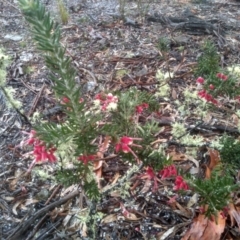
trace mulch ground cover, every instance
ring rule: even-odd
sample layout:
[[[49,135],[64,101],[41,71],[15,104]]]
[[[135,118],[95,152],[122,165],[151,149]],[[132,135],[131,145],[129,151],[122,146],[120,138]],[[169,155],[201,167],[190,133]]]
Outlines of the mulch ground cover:
[[[32,160],[28,150],[20,145],[25,138],[23,131],[29,132],[33,126],[33,118],[36,113],[42,114],[43,120],[55,122],[61,121],[63,115],[58,101],[54,96],[48,70],[45,66],[40,52],[36,50],[27,25],[20,11],[16,1],[1,0],[0,5],[0,45],[11,58],[11,63],[7,70],[7,84],[16,90],[15,97],[22,102],[22,109],[9,109],[1,92],[0,127],[0,159],[1,163],[0,182],[0,233],[1,239],[38,239],[91,239],[88,235],[89,227],[82,220],[87,217],[89,208],[94,208],[98,219],[95,239],[240,239],[240,228],[239,195],[235,193],[233,205],[224,221],[218,215],[219,223],[215,224],[203,216],[198,206],[198,197],[190,191],[183,195],[174,193],[172,179],[158,181],[157,192],[153,187],[153,181],[144,177],[145,169],[141,166],[133,169],[131,165],[116,157],[107,156],[102,168],[102,183],[103,195],[100,202],[96,204],[90,203],[78,186],[63,187],[52,180],[49,176],[54,175],[55,169],[53,165],[45,164],[37,167],[39,172],[26,173]],[[197,160],[186,154],[186,144],[181,144],[171,141],[171,125],[176,121],[182,121],[190,131],[198,137],[204,137],[208,143],[215,137],[227,133],[239,139],[238,119],[230,108],[216,109],[204,117],[202,125],[196,126],[199,116],[192,114],[182,120],[175,102],[182,99],[184,90],[192,91],[196,85],[196,77],[193,72],[202,53],[201,47],[206,40],[211,40],[215,45],[220,56],[222,68],[239,63],[240,29],[240,3],[236,1],[168,1],[142,2],[140,8],[135,1],[127,1],[124,17],[117,11],[120,3],[113,1],[82,1],[68,1],[69,20],[67,24],[61,26],[62,37],[61,42],[78,73],[78,82],[82,85],[83,93],[90,99],[100,91],[124,91],[132,87],[154,94],[159,86],[156,76],[158,70],[174,72],[174,76],[169,82],[171,87],[169,99],[160,98],[159,103],[162,116],[155,116],[159,122],[159,133],[156,137],[156,144],[168,143],[166,154],[172,157],[174,164],[186,172],[193,167],[198,168],[202,178],[207,174],[205,170],[219,160],[219,151],[205,147],[199,148]],[[56,21],[61,22],[55,1],[42,1]],[[165,53],[162,49],[163,44],[167,45],[168,49]],[[39,176],[40,171],[48,174]],[[236,174],[236,181],[239,181],[239,174]],[[188,107],[195,109],[194,103]],[[142,121],[150,116],[143,116]]]

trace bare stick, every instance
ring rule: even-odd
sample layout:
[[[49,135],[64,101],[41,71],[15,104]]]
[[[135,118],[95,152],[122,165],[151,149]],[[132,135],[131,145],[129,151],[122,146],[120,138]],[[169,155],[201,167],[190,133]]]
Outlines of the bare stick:
[[[14,231],[6,240],[17,240],[22,239],[21,237],[24,232],[35,222],[35,220],[39,218],[50,211],[52,209],[58,206],[63,204],[69,200],[79,195],[79,190],[77,190],[75,191],[63,198],[43,208],[34,214],[31,218],[26,221],[21,223],[18,227],[16,227]]]

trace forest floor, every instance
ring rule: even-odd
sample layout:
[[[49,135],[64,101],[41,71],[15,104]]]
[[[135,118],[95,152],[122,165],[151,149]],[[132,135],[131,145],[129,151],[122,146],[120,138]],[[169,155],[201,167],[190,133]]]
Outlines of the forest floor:
[[[220,64],[223,68],[240,63],[240,4],[236,1],[164,1],[142,2],[140,6],[134,1],[127,1],[123,18],[119,13],[119,1],[104,0],[100,1],[80,1],[76,0],[67,2],[69,17],[68,23],[61,26],[61,41],[78,72],[78,78],[86,94],[93,95],[101,91],[123,91],[133,87],[153,93],[156,89],[156,74],[158,70],[174,72],[174,76],[168,81],[171,87],[169,97],[160,99],[159,104],[164,118],[161,119],[162,134],[155,138],[160,142],[167,142],[171,137],[171,124],[175,121],[183,121],[189,128],[200,119],[193,114],[183,118],[178,114],[178,108],[174,101],[180,100],[185,89],[192,91],[196,85],[196,77],[194,71],[204,43],[208,39],[216,45],[220,60]],[[0,45],[11,58],[11,63],[7,71],[7,84],[16,90],[14,97],[22,102],[21,113],[15,109],[9,109],[2,99],[0,113],[0,161],[1,165],[0,180],[0,239],[90,239],[86,231],[91,228],[78,219],[85,215],[89,206],[86,197],[76,192],[78,186],[63,187],[44,175],[40,176],[39,171],[34,171],[29,175],[25,174],[32,160],[26,153],[30,150],[19,146],[25,138],[23,131],[29,132],[32,128],[35,114],[40,112],[45,120],[58,122],[63,113],[57,111],[58,101],[54,96],[48,70],[45,65],[40,52],[36,49],[27,25],[15,0],[0,0]],[[226,218],[217,225],[212,226],[200,213],[196,197],[192,192],[171,199],[172,184],[160,182],[158,191],[153,192],[151,182],[136,177],[145,171],[141,169],[128,179],[129,188],[126,195],[121,195],[120,191],[111,192],[102,199],[97,206],[98,215],[97,239],[240,239],[240,222],[239,195],[234,192],[234,202]],[[203,119],[206,128],[194,132],[196,138],[203,137],[208,144],[213,138],[227,133],[239,139],[239,118],[231,111],[216,108],[208,113]],[[203,163],[203,159],[196,159],[186,154],[186,146],[169,145],[167,152],[177,166],[187,171],[193,167],[202,169],[216,160],[217,150],[211,149],[197,149],[209,155],[208,162]],[[104,186],[111,182],[119,182],[132,166],[123,162],[108,161],[103,167]],[[61,23],[56,1],[41,0],[55,20]],[[36,167],[52,176],[55,170],[54,166],[46,164]],[[164,54],[161,48],[164,40],[169,50]],[[201,19],[198,25],[191,26],[191,20]],[[236,181],[239,181],[240,174],[236,174]]]

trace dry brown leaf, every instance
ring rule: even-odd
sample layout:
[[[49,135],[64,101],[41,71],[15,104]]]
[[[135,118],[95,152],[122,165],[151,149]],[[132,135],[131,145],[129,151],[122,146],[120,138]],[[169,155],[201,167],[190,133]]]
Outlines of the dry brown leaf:
[[[208,148],[208,152],[210,156],[210,161],[209,166],[208,166],[211,171],[219,162],[220,160],[220,155],[218,151],[217,150]]]
[[[102,167],[103,161],[101,160],[99,161],[94,162],[94,171],[96,178],[96,180],[98,184],[98,188],[101,189],[101,185],[100,183],[102,176]],[[108,150],[111,139],[111,137],[110,136],[106,136],[104,141],[101,145],[98,152],[97,151],[97,156],[100,160],[101,159],[104,157],[104,153]]]
[[[222,217],[223,216],[219,213],[218,212],[217,219],[217,223],[213,220],[208,219],[205,215],[201,214],[197,217],[194,219],[193,223],[190,228],[185,234],[182,240],[218,240],[220,239],[225,227],[226,219]]]
[[[204,165],[206,169],[205,172],[205,177],[206,179],[210,179],[211,175],[211,171],[209,167],[205,165]]]
[[[173,87],[172,92],[171,94],[173,99],[177,99],[177,93],[175,89]]]
[[[78,189],[78,185],[76,184],[74,185],[72,185],[65,189],[61,194],[62,197],[69,193],[74,191]]]
[[[229,204],[229,210],[228,212],[230,216],[231,223],[231,227],[232,227],[235,225],[235,221],[237,224],[240,231],[240,210],[236,208],[233,204]]]
[[[183,161],[187,159],[187,156],[186,155],[181,153],[178,153],[175,151],[171,152],[169,154],[170,158],[171,156],[172,161]]]
[[[188,217],[186,218],[191,218],[193,214],[191,210],[187,208],[185,208],[180,204],[177,202],[176,201],[176,206],[180,211],[182,213],[179,213],[183,216]]]
[[[25,206],[27,206],[31,204],[33,204],[39,202],[39,200],[35,199],[30,198],[32,199],[27,199],[25,203]]]
[[[85,239],[87,237],[87,233],[88,229],[86,223],[82,223],[81,226],[81,234]]]
[[[141,193],[143,194],[144,193],[148,192],[152,184],[151,180],[150,179],[146,179],[146,180],[143,187],[140,192]]]
[[[114,185],[118,180],[120,176],[119,172],[117,172],[114,176],[112,181],[111,184],[112,185]]]
[[[168,139],[157,139],[157,140],[151,143],[150,144],[150,145],[154,145],[158,143],[164,143],[168,141]]]
[[[235,114],[234,113],[231,117],[232,121],[236,127],[237,126],[238,126],[239,121],[239,117]]]
[[[116,197],[114,198],[118,197],[121,197],[122,195],[120,190],[113,190],[115,191],[111,191],[110,196],[112,197]]]
[[[50,89],[46,88],[45,87],[44,92],[46,95],[51,95],[52,93],[52,91]]]
[[[199,196],[196,192],[190,199],[187,205],[188,208],[190,208],[198,202],[198,198]]]
[[[14,197],[8,196],[4,197],[3,196],[4,200],[7,200],[5,201],[10,202],[14,200]]]
[[[116,214],[112,214],[108,215],[101,220],[102,225],[103,224],[110,223],[116,221],[117,221],[117,214],[115,213]]]
[[[16,215],[18,215],[17,210],[18,207],[22,204],[23,200],[17,202],[13,205],[12,212]]]
[[[122,213],[125,218],[125,219],[135,221],[140,219],[141,218],[136,218],[138,217],[134,214],[128,211],[122,203],[120,203],[120,206],[122,210]]]
[[[10,190],[14,191],[16,189],[17,183],[19,179],[17,178],[13,178],[13,180],[11,180],[9,186]]]
[[[70,214],[66,216],[63,221],[63,226],[67,226],[67,225],[72,217],[72,214]]]

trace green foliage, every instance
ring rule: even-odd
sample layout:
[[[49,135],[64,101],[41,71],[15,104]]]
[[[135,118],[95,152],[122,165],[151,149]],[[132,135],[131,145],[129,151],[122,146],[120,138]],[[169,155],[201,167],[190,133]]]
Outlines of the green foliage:
[[[220,151],[221,161],[225,164],[231,165],[232,166],[236,169],[240,169],[240,143],[239,141],[234,139],[233,137],[226,136],[221,139],[221,144],[223,144],[223,146]]]
[[[119,99],[117,111],[112,111],[110,117],[110,123],[105,125],[102,130],[105,134],[107,131],[109,135],[121,135],[119,136],[127,135],[132,137],[136,137],[138,132],[137,125],[138,127],[136,116],[136,106],[145,103],[149,103],[149,110],[152,111],[157,110],[158,104],[154,96],[145,91],[140,91],[135,88],[131,88],[127,91],[118,93],[118,99]]]
[[[67,187],[67,186],[71,186],[73,184],[79,184],[79,183],[81,180],[79,174],[83,172],[88,171],[88,170],[83,164],[79,163],[78,165],[75,165],[74,169],[62,169],[57,172],[56,179],[57,181]]]
[[[59,169],[56,179],[66,185],[70,185],[74,183],[81,183],[87,194],[90,198],[96,198],[99,194],[95,179],[91,178],[93,176],[92,163],[84,165],[76,161],[78,157],[96,154],[97,150],[97,145],[91,144],[97,137],[104,134],[113,137],[116,143],[118,137],[125,136],[137,137],[146,135],[146,140],[149,144],[153,139],[154,132],[157,128],[157,123],[151,123],[147,124],[141,128],[138,128],[138,121],[136,113],[136,106],[143,103],[147,103],[150,107],[148,109],[152,111],[157,109],[158,104],[154,96],[144,91],[140,91],[133,87],[128,91],[119,93],[117,106],[117,110],[99,111],[97,113],[96,108],[90,106],[81,99],[79,86],[75,82],[75,70],[71,65],[71,60],[65,56],[65,52],[60,43],[60,33],[59,28],[50,18],[49,14],[45,12],[44,7],[37,1],[23,0],[19,0],[21,8],[26,19],[31,25],[31,30],[39,49],[43,52],[47,67],[51,70],[51,78],[54,84],[54,90],[58,98],[63,99],[68,99],[62,105],[63,110],[66,114],[65,121],[60,124],[46,122],[39,124],[34,127],[37,133],[37,137],[46,143],[46,147],[55,147],[58,158],[63,160],[58,162]],[[133,160],[132,154],[125,154],[125,160]],[[107,121],[103,126],[99,126],[98,122],[103,119]],[[71,170],[67,167],[71,165]]]
[[[71,65],[71,59],[64,56],[65,52],[60,43],[60,32],[59,28],[50,18],[49,13],[46,13],[45,8],[41,5],[39,1],[23,0],[19,0],[20,6],[24,15],[26,19],[31,25],[31,31],[38,45],[38,49],[46,53],[44,55],[47,67],[52,70],[51,78],[55,85],[54,89],[57,96],[62,97],[63,93],[70,101],[72,105],[72,110],[75,115],[79,114],[81,110],[78,103],[80,96],[80,90],[75,82],[75,78],[76,74],[75,69]]]
[[[58,7],[61,20],[64,25],[68,23],[69,15],[65,6],[64,5],[63,0],[58,0]]]
[[[7,65],[8,67],[9,61],[9,57],[6,55],[5,54],[2,48],[0,48],[0,67],[1,71],[7,70],[6,69]],[[3,74],[6,74],[6,72],[3,72]],[[0,75],[0,76],[2,79],[2,75]],[[5,78],[6,75],[3,76]]]
[[[21,105],[20,101],[16,100],[14,96],[15,92],[15,91],[12,87],[8,86],[7,87],[6,78],[7,73],[6,69],[10,62],[10,58],[4,52],[2,48],[0,48],[0,100],[1,104],[7,108],[14,108],[18,110],[21,106]]]
[[[61,124],[49,123],[42,123],[36,126],[37,136],[47,144],[47,146],[52,146],[56,147],[65,145],[66,153],[70,150],[74,154],[70,154],[64,157],[62,152],[59,153],[64,159],[75,164],[74,170],[62,169],[58,174],[58,180],[63,182],[65,184],[70,184],[79,182],[81,177],[85,182],[83,186],[90,184],[93,188],[88,189],[89,197],[93,197],[97,196],[96,191],[96,185],[92,184],[92,179],[90,182],[86,177],[89,172],[93,174],[89,165],[85,166],[75,163],[77,156],[88,154],[96,151],[96,147],[90,144],[98,133],[96,123],[99,119],[97,114],[86,114],[85,103],[79,101],[81,97],[80,94],[80,88],[75,82],[75,78],[76,74],[75,70],[71,65],[71,59],[65,56],[65,52],[60,43],[60,33],[59,28],[50,18],[50,14],[45,12],[45,8],[38,1],[24,0],[19,0],[20,6],[25,17],[31,26],[31,31],[37,44],[39,49],[43,52],[47,67],[51,70],[51,78],[54,84],[55,95],[61,99],[64,97],[69,101],[62,105],[62,107],[67,116],[65,122]]]
[[[138,125],[138,137],[142,138],[144,140],[141,143],[142,145],[147,146],[152,142],[155,140],[155,136],[153,136],[157,133],[155,132],[159,132],[159,129],[158,122],[157,122],[154,120],[149,120],[151,121],[147,121],[144,125]]]
[[[187,133],[187,130],[185,126],[184,125],[184,124],[177,122],[176,122],[172,124],[172,128],[171,132],[173,136],[173,137],[177,138],[181,137]]]
[[[97,185],[95,179],[93,179],[89,181],[85,181],[83,187],[84,190],[86,194],[89,198],[94,200],[98,200],[100,196],[99,190]]]
[[[86,194],[89,198],[93,200],[97,200],[99,197],[99,192],[98,187],[94,178],[93,177],[92,169],[91,169],[86,165],[81,162],[78,163],[74,165],[74,169],[64,169],[58,170],[56,177],[57,181],[65,186],[69,186],[73,184],[77,184],[82,183],[82,186]]]
[[[172,164],[172,162],[171,158],[166,157],[166,155],[163,150],[162,148],[161,148],[154,150],[150,148],[144,148],[142,152],[138,153],[141,158],[144,166],[148,166],[153,168],[156,172],[164,168],[164,167]]]
[[[200,200],[199,202],[200,206],[208,206],[207,211],[206,209],[205,215],[209,217],[213,215],[216,215],[217,212],[222,210],[230,203],[231,199],[231,192],[239,188],[239,184],[234,184],[234,179],[228,171],[224,171],[221,167],[217,167],[212,171],[210,179],[206,179],[202,180],[202,179],[191,180],[187,181],[194,190],[194,192],[198,193],[200,196]]]
[[[201,76],[203,77],[208,76],[212,74],[214,75],[218,72],[219,72],[220,67],[219,66],[219,62],[220,58],[217,52],[217,50],[214,44],[215,43],[209,42],[211,41],[206,41],[202,47],[202,51],[203,51],[202,55],[199,57],[198,62],[197,68],[195,71],[195,75],[197,76]]]
[[[168,39],[165,37],[160,37],[158,40],[157,47],[160,51],[164,52],[168,52],[170,48],[169,45],[170,44]]]

